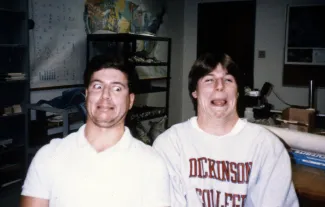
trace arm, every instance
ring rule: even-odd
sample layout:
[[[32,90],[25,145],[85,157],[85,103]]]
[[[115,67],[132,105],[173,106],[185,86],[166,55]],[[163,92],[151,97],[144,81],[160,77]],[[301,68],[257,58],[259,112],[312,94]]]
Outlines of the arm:
[[[287,151],[283,145],[279,140],[275,140],[279,142],[273,143],[278,146],[270,146],[266,145],[264,149],[266,153],[262,164],[256,183],[248,193],[249,198],[248,203],[251,201],[253,206],[274,207],[284,207],[282,206],[294,207],[299,206],[298,200],[296,194],[292,181],[292,177],[291,164],[289,156]]]
[[[21,207],[49,207],[50,189],[50,184],[51,180],[50,171],[50,165],[52,150],[53,146],[46,145],[40,149],[36,154],[33,159],[29,167],[24,183],[22,187],[21,200]]]
[[[181,173],[181,165],[180,150],[176,143],[177,142],[172,142],[170,137],[168,136],[166,132],[162,134],[155,140],[155,141],[153,145],[154,149],[161,155],[165,162],[167,166],[168,171],[170,180],[170,184],[171,206],[173,207],[184,207],[186,206],[185,191],[185,187]]]
[[[145,198],[146,199],[145,204],[143,207],[167,207],[171,206],[170,195],[170,187],[169,176],[166,165],[165,164],[163,159],[155,152],[155,157],[154,155],[151,164],[150,162],[150,166],[147,170],[147,176],[146,174],[147,179],[145,186],[146,185],[144,189],[146,189]]]
[[[22,196],[21,198],[21,202],[20,207],[49,207],[49,201],[47,199],[43,199],[32,197],[26,196]]]

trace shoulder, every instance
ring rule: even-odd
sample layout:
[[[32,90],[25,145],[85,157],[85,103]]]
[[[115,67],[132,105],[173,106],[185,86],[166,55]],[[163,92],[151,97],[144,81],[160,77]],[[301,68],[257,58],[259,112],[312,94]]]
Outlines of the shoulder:
[[[162,158],[158,153],[153,147],[146,144],[141,141],[138,140],[134,138],[133,137],[132,142],[131,148],[130,150],[131,156],[135,156],[133,158],[138,160],[147,166],[151,166],[155,168],[156,167],[160,168],[164,168],[165,166],[164,160]]]
[[[256,135],[255,137],[254,135],[255,142],[260,144],[262,148],[264,148],[265,151],[268,151],[273,154],[278,154],[282,153],[283,150],[285,150],[285,146],[282,140],[277,136],[270,131],[262,125],[250,123],[247,123],[247,126],[250,132],[251,133]]]
[[[185,138],[187,137],[182,135],[185,133],[188,133],[189,129],[192,127],[189,119],[186,121],[182,122],[174,125],[169,128],[157,137],[153,144],[154,148],[158,146],[169,144],[176,144],[182,140],[179,139]]]
[[[63,138],[57,138],[53,139],[47,144],[43,146],[38,150],[33,159],[34,160],[41,163],[50,161],[51,159],[55,159],[62,155],[66,151],[71,151],[76,140],[77,135],[77,132],[68,135],[67,137]]]

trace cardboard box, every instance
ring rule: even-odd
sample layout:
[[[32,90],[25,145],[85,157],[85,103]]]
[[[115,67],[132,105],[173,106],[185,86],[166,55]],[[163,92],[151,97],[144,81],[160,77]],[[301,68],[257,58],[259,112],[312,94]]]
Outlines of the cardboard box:
[[[288,121],[288,123],[282,124],[286,127],[300,131],[305,132],[310,132],[314,130],[315,114],[315,110],[313,109],[308,109],[292,108],[288,108],[282,111],[282,119]]]

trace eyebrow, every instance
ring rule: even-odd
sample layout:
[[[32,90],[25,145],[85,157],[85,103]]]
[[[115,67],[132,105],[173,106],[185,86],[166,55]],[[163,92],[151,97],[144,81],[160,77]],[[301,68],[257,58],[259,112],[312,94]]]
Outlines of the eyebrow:
[[[213,74],[209,73],[204,76],[203,77],[211,76],[215,76]]]
[[[125,88],[126,88],[127,85],[123,83],[118,81],[115,81],[111,83],[115,85],[120,85]]]
[[[109,84],[117,85],[120,85],[125,88],[126,88],[127,85],[119,81],[114,81]],[[103,81],[98,79],[93,79],[95,80],[90,81],[90,85],[91,84],[95,82],[104,83]]]

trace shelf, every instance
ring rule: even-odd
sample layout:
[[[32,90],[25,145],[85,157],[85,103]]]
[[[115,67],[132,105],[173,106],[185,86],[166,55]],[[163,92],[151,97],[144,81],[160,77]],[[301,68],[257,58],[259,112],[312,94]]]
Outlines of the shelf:
[[[154,86],[150,87],[141,89],[135,90],[135,94],[141,94],[150,93],[165,92],[167,91],[167,88],[165,87],[157,87]]]
[[[27,108],[31,110],[35,110],[47,112],[58,114],[69,113],[67,114],[71,113],[75,113],[78,112],[78,108],[77,107],[73,107],[65,109],[60,109],[52,107],[47,106],[43,106],[35,104],[29,104],[28,103]]]
[[[24,179],[20,178],[14,180],[1,184],[0,188],[0,192],[2,189],[15,184],[21,183],[23,180]]]
[[[27,48],[26,45],[20,44],[0,44],[0,49],[3,48]]]
[[[135,106],[129,111],[130,115],[129,115],[132,122],[133,120],[142,121],[157,118],[162,117],[166,115],[166,108],[164,107],[148,107],[150,106],[140,107]]]
[[[12,151],[17,151],[23,149],[24,145],[22,144],[18,144],[20,145],[8,145],[6,148],[0,147],[0,155],[7,153],[14,152]]]
[[[8,119],[16,117],[22,116],[25,114],[22,112],[20,113],[15,113],[6,115],[2,115],[1,114],[0,119]]]
[[[63,133],[63,126],[59,126],[57,127],[52,127],[47,130],[47,134],[50,135],[58,134],[59,133]],[[71,134],[71,131],[74,131],[79,129],[84,123],[83,121],[79,121],[80,122],[71,123],[69,126],[69,130]]]
[[[22,166],[20,165],[22,164],[19,163],[15,164],[7,164],[0,166],[0,173],[7,173],[13,171],[20,170]]]
[[[3,115],[3,112],[0,114],[1,136],[0,141],[4,146],[0,145],[0,197],[13,189],[11,188],[20,186],[27,166],[26,151],[28,135],[27,121],[30,115],[25,110],[26,104],[30,102],[29,79],[30,75],[29,44],[28,40],[29,36],[28,7],[28,1],[10,0],[1,0],[0,7],[0,23],[1,27],[0,42],[0,61],[1,65],[0,84],[1,91],[3,96],[1,101],[2,111],[6,110],[4,108],[19,104],[22,110],[15,110],[17,113]],[[4,206],[7,206],[5,202]]]
[[[116,34],[88,34],[87,37],[87,41],[111,41],[115,42],[128,41],[144,40],[163,41],[168,41],[171,39],[166,37],[150,36],[134,34],[122,33],[118,33]]]
[[[0,84],[8,84],[20,82],[25,82],[29,79],[23,79],[21,80],[0,80]]]

